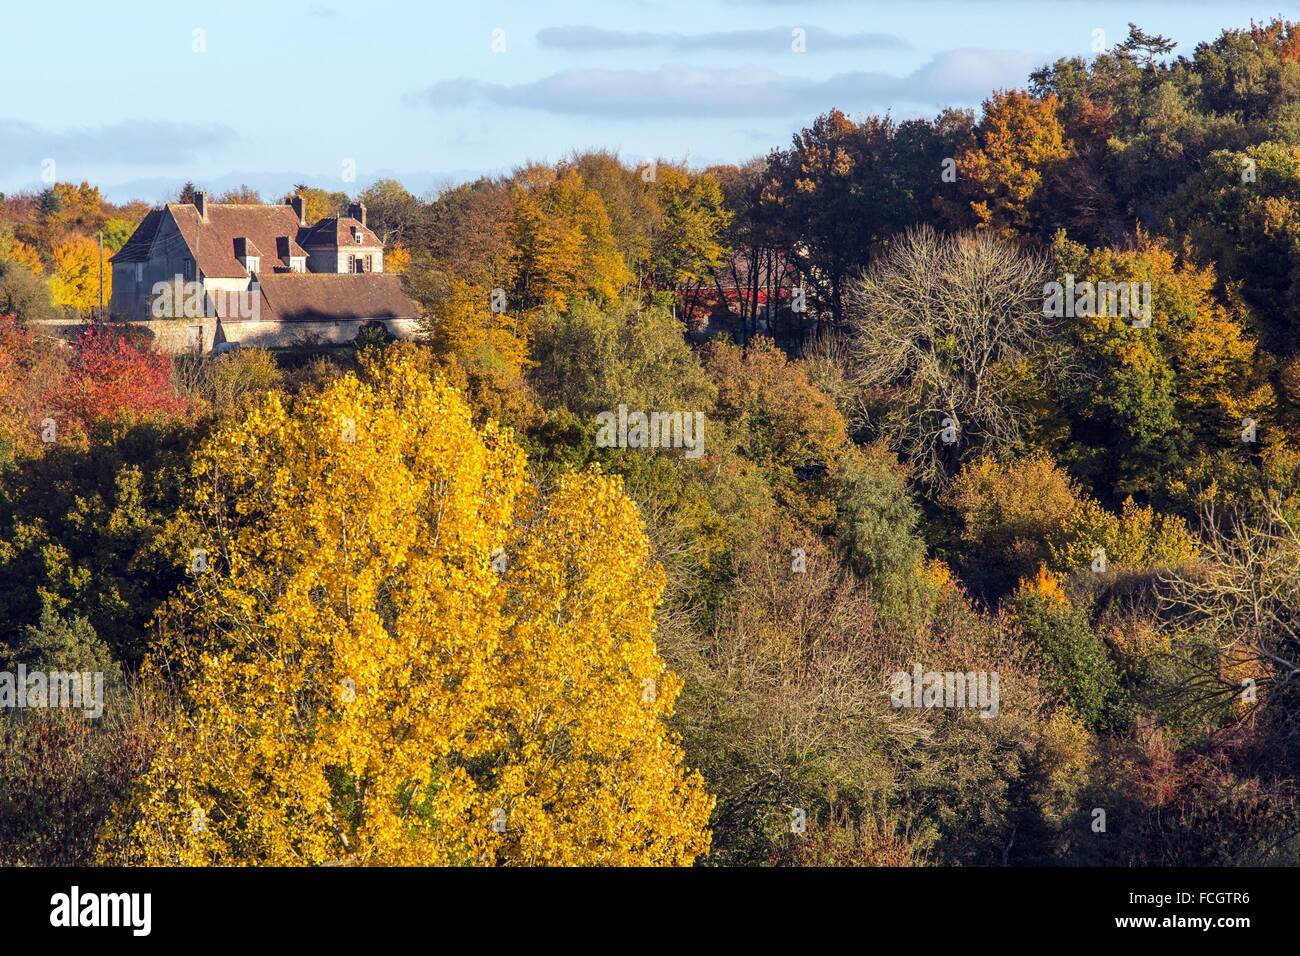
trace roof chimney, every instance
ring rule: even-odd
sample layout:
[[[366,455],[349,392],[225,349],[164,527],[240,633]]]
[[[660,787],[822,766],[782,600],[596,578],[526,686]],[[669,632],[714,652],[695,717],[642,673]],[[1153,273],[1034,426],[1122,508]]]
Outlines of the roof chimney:
[[[364,226],[367,225],[367,213],[365,204],[357,201],[349,205],[348,210],[348,216],[357,220]]]
[[[195,205],[201,221],[208,222],[208,193],[205,191],[198,193],[195,199]]]
[[[305,227],[307,224],[305,214],[305,202],[304,197],[300,194],[295,194],[291,199],[290,203],[297,217],[300,226]]]

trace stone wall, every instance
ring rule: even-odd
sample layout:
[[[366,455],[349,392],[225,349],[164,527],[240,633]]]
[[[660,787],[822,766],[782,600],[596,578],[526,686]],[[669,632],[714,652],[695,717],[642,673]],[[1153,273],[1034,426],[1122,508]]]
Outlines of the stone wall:
[[[271,348],[284,348],[311,345],[338,345],[350,343],[367,320],[321,321],[293,321],[289,322],[242,320],[224,321],[213,317],[128,321],[117,325],[147,333],[153,345],[161,351],[176,354],[198,351],[204,353],[241,346]],[[69,341],[75,339],[88,323],[60,320],[43,320],[29,323],[31,327],[47,335]],[[403,340],[418,337],[420,321],[412,319],[380,319],[392,335]]]

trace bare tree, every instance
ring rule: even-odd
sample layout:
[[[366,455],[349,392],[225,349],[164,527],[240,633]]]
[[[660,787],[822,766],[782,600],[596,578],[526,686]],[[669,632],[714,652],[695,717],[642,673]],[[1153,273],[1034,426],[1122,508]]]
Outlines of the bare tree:
[[[1064,371],[1062,352],[1057,346],[1057,319],[1044,314],[1044,285],[1048,271],[1045,259],[986,233],[943,235],[923,226],[896,239],[848,291],[851,369],[856,386],[882,399],[887,409],[880,424],[901,453],[913,463],[917,479],[932,486],[943,485],[961,460],[974,451],[1010,449],[1022,443],[1030,410],[1023,398],[1031,381],[1046,382]]]
[[[1252,519],[1239,511],[1221,520],[1207,514],[1202,560],[1196,565],[1167,572],[1162,577],[1162,609],[1168,616],[1177,637],[1184,677],[1178,691],[1183,709],[1203,713],[1237,702],[1246,715],[1269,697],[1280,700],[1293,695],[1300,682],[1300,521],[1272,495],[1264,501],[1260,516]]]

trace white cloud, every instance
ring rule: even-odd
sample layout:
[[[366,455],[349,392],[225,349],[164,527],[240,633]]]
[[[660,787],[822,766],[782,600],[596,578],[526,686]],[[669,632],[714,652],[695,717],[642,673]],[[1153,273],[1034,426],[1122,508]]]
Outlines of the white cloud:
[[[525,83],[504,84],[465,79],[443,81],[406,98],[409,103],[437,108],[462,107],[485,104],[565,115],[625,118],[784,116],[800,115],[836,107],[851,112],[908,105],[928,108],[977,103],[997,88],[1023,86],[1037,59],[1032,55],[1007,51],[960,49],[942,52],[906,77],[867,71],[845,72],[818,81],[765,69],[568,70]]]

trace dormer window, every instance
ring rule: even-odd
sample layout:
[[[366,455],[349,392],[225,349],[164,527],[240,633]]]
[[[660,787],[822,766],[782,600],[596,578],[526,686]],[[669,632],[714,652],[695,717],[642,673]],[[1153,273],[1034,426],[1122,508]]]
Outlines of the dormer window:
[[[362,244],[363,240],[363,235],[360,229],[356,227],[353,227],[353,234],[356,244]]]
[[[260,256],[248,256],[246,259],[246,268],[248,272],[253,273],[260,271]]]
[[[307,270],[305,265],[306,261],[305,257],[294,256],[289,258],[289,267],[291,272],[303,273]]]

